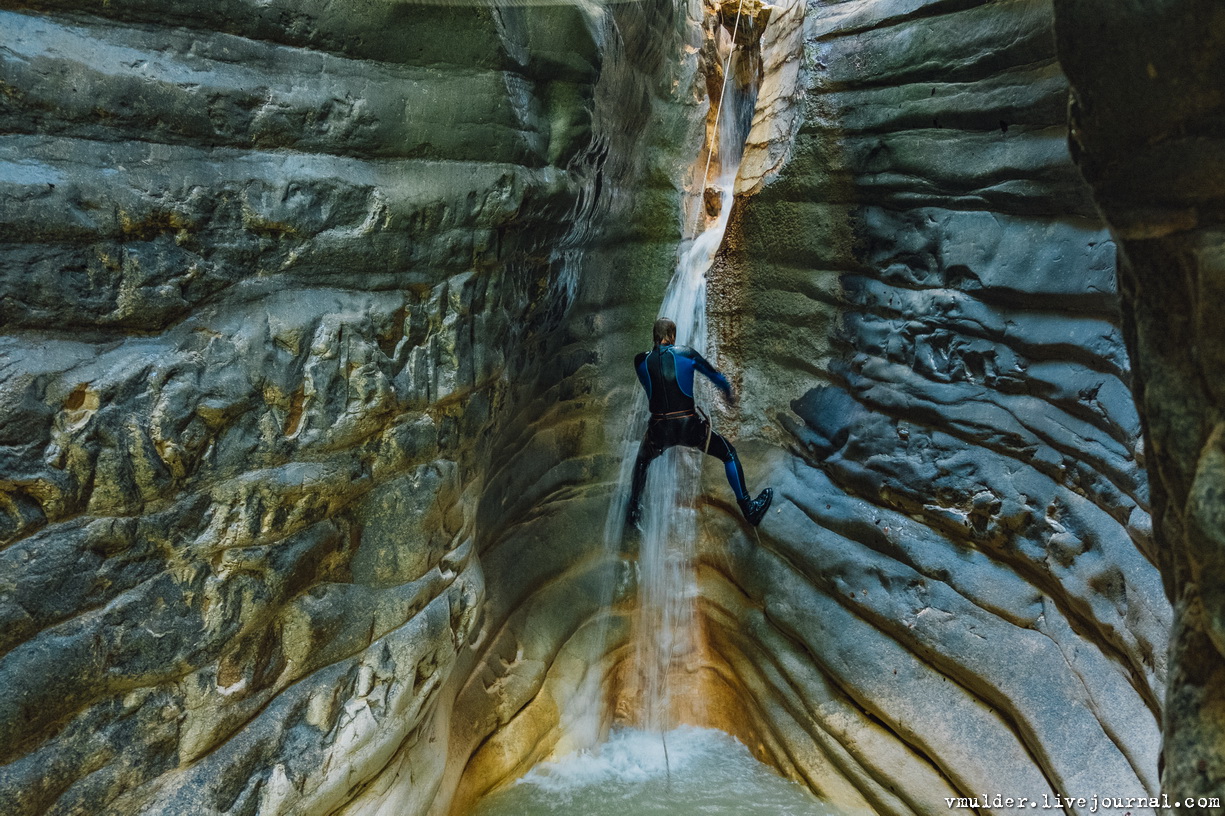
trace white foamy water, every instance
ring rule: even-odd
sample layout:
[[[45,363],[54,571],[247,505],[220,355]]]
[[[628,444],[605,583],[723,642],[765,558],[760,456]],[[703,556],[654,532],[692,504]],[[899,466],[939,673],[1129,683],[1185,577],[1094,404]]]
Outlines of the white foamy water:
[[[647,816],[657,814],[678,816],[836,816],[837,812],[800,785],[781,777],[751,756],[747,748],[724,732],[685,726],[667,732],[667,762],[660,734],[634,730],[618,731],[596,750],[539,765],[509,788],[484,798],[473,811],[473,816]]]

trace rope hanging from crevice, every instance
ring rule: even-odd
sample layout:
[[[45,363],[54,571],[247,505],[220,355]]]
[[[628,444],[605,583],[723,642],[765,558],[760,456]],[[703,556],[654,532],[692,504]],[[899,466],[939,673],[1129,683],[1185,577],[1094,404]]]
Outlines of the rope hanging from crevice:
[[[736,49],[736,39],[739,28],[744,0],[738,0],[736,15],[733,27],[729,52],[723,66],[723,76],[719,96],[716,105],[716,114],[713,126],[713,137],[712,142],[717,142],[719,138],[719,123],[724,100],[726,96],[727,84],[729,79],[730,63]],[[704,171],[700,181],[701,185],[702,201],[704,201],[708,175],[714,153],[713,143],[708,149],[708,153]],[[704,207],[704,203],[695,209],[695,216],[691,232],[696,233],[698,219]],[[718,146],[722,150],[722,144]]]
[[[729,52],[723,67],[723,78],[719,96],[716,105],[716,113],[713,127],[715,140],[719,139],[719,123],[724,99],[726,95],[730,69],[730,63],[736,49],[736,37],[738,33],[743,5],[743,0],[738,0],[736,16],[733,28]],[[666,726],[661,728],[661,739],[664,752],[667,790],[671,790],[671,781],[670,762],[666,738]],[[706,164],[701,180],[702,198],[704,202],[707,179],[714,152],[713,146],[708,147]],[[699,207],[696,211],[692,230],[696,231],[698,218],[703,208]],[[708,419],[707,447],[709,446],[710,434],[709,430],[711,426]]]

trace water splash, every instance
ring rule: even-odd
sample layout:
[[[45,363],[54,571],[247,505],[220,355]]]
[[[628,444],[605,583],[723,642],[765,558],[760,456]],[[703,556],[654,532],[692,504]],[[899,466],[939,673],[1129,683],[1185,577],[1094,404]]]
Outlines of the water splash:
[[[598,751],[575,754],[558,761],[540,764],[514,785],[481,801],[473,816],[539,816],[584,814],[588,816],[780,816],[833,816],[837,813],[800,785],[780,777],[753,758],[747,748],[728,735],[718,731],[683,726],[668,733],[670,756],[666,762],[658,734],[634,730],[617,731]]]

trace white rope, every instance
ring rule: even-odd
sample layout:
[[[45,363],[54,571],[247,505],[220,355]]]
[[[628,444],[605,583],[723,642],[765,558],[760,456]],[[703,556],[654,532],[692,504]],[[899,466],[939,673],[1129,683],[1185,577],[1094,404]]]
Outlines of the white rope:
[[[726,95],[731,60],[736,48],[735,39],[737,35],[744,0],[738,0],[737,12],[733,29],[731,46],[723,67],[723,81],[716,107],[716,115],[713,126],[715,139],[719,139],[719,124],[723,100]],[[691,231],[696,231],[698,218],[705,207],[705,193],[709,171],[714,151],[713,149],[708,149],[708,154],[704,172],[701,178],[701,205],[696,211]],[[719,144],[721,151],[724,145]]]
[[[663,742],[664,755],[667,778],[667,790],[671,791],[671,781],[670,764],[666,739],[666,733],[661,729],[661,738]]]

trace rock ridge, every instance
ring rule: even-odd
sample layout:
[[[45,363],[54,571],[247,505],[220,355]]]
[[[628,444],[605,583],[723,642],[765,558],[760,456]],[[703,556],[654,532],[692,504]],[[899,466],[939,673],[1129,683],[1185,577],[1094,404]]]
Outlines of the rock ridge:
[[[571,540],[595,513],[615,464],[604,452],[604,355],[622,353],[626,337],[603,324],[617,312],[629,324],[662,274],[656,260],[678,231],[674,149],[699,107],[672,96],[691,70],[673,59],[684,31],[667,3],[641,3],[588,15],[584,10],[272,3],[137,3],[0,3],[0,616],[0,672],[9,690],[0,706],[0,810],[13,814],[442,813],[501,780],[528,755],[468,762],[489,734],[537,699],[529,725],[556,743],[564,706],[547,706],[550,691],[563,700],[600,611],[589,600],[619,564],[584,539],[550,551],[548,540]],[[520,650],[527,658],[499,683],[481,682]]]

